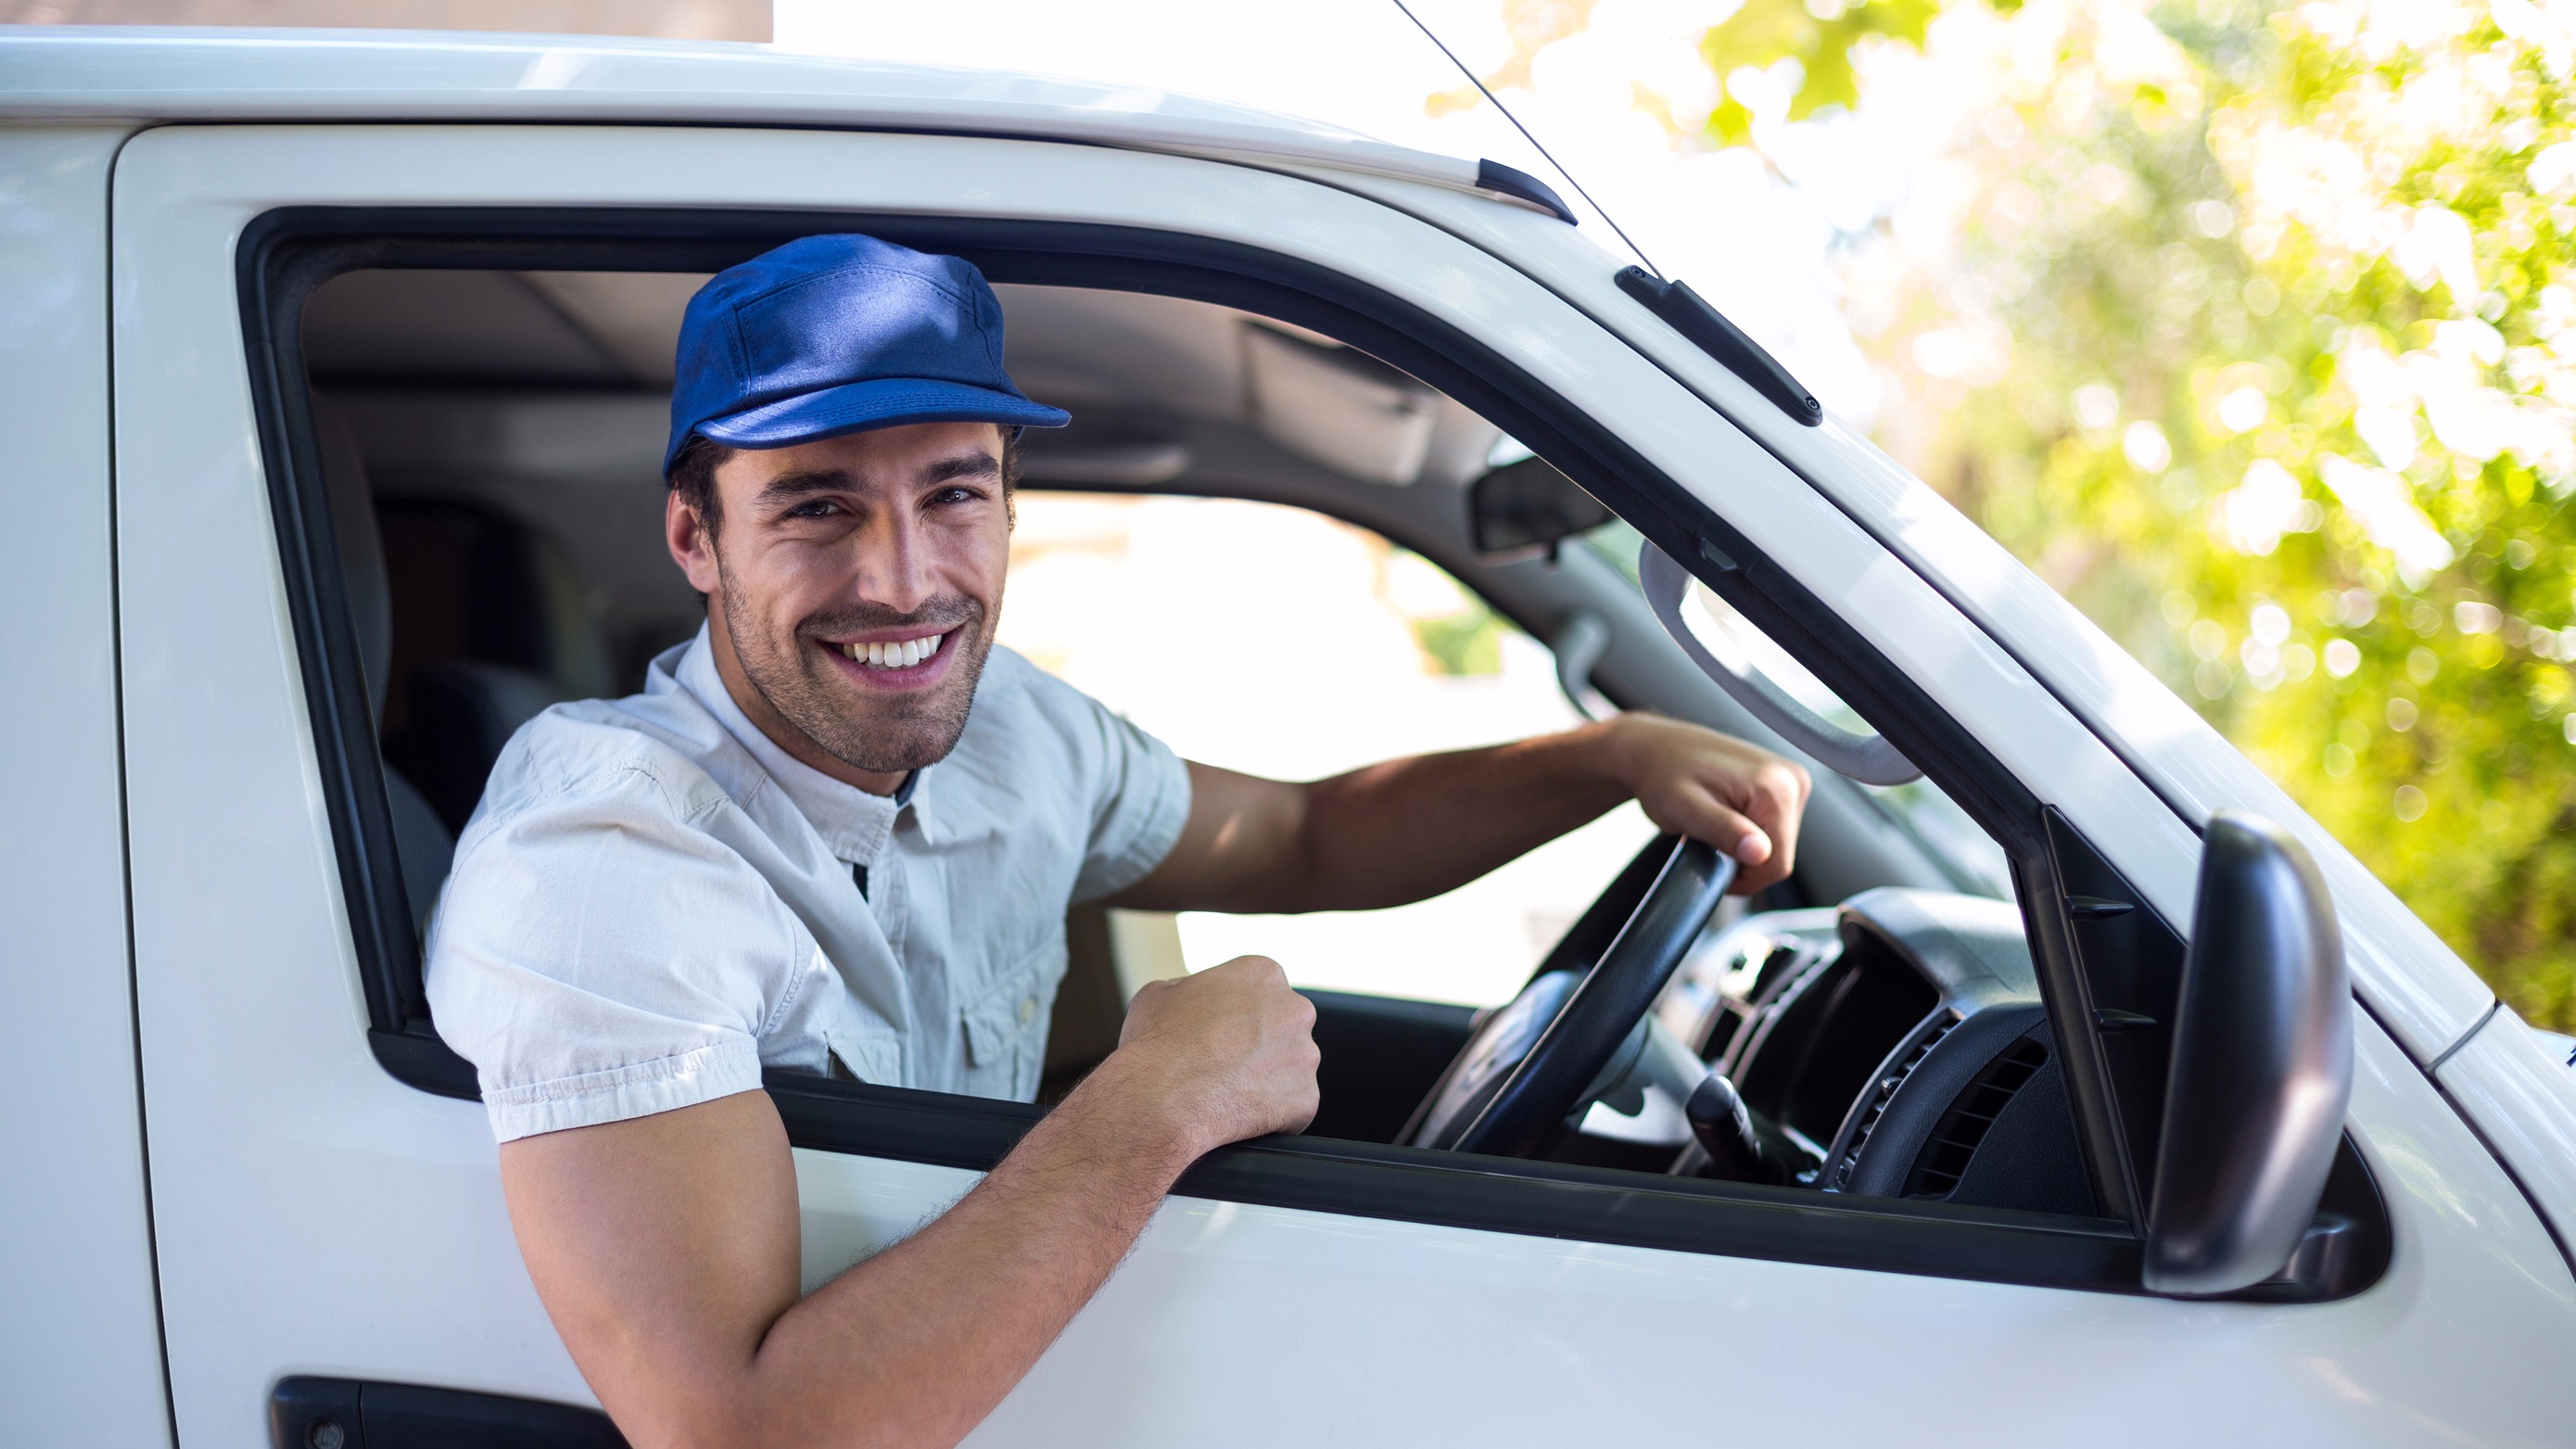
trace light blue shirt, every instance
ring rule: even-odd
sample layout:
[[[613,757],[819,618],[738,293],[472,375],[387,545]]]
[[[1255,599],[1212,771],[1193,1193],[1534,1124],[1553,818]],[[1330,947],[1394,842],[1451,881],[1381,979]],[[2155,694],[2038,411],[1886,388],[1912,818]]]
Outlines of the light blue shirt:
[[[655,660],[641,695],[555,706],[522,728],[506,748],[463,835],[430,932],[426,987],[439,1034],[474,1065],[499,1140],[647,1115],[757,1088],[763,1066],[849,1075],[871,1082],[1023,1100],[1035,1095],[1052,1001],[1066,965],[1065,908],[1115,893],[1150,873],[1176,842],[1191,803],[1185,767],[1166,746],[1002,646],[991,649],[965,731],[947,759],[914,775],[908,801],[863,792],[792,759],[746,718],[722,685],[705,632]],[[868,867],[862,898],[851,866]]]

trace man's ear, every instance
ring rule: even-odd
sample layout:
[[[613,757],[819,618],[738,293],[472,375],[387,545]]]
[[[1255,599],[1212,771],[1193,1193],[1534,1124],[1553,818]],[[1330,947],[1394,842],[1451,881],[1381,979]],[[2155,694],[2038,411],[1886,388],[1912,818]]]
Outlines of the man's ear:
[[[996,423],[999,446],[997,463],[1006,513],[1006,531],[1016,532],[1016,491],[1020,461],[1021,428]]]
[[[674,559],[694,589],[702,595],[712,596],[717,592],[720,579],[712,530],[708,529],[697,509],[688,502],[677,489],[666,494],[666,543]]]

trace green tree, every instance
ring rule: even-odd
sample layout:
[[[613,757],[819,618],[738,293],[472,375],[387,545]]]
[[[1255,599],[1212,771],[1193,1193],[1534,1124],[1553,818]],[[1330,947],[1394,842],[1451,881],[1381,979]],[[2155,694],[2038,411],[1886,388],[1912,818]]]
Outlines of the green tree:
[[[2576,37],[2527,0],[2397,6],[2354,0],[2201,0],[2140,10],[2113,0],[2036,0],[2005,17],[1981,10],[1950,62],[1982,88],[1946,158],[1957,180],[1941,247],[1906,249],[1888,226],[1849,253],[1854,308],[1898,393],[1884,429],[1892,446],[2178,688],[2379,873],[2528,1017],[2576,1026],[2576,726],[2568,662],[2575,659],[2576,283],[2562,259],[2576,230]],[[1797,35],[1795,0],[1754,0],[1710,37],[1763,40],[1718,62],[1760,65]],[[1881,27],[1877,44],[1921,39],[1920,25]],[[1712,118],[1711,143],[1740,134]]]
[[[1727,85],[1727,94],[1708,116],[1707,135],[1723,144],[1750,144],[1758,119],[1749,86],[1737,76],[1745,68],[1775,76],[1787,102],[1782,117],[1791,122],[1807,120],[1832,108],[1848,109],[1859,102],[1859,80],[1852,57],[1865,44],[1885,39],[1920,46],[1940,0],[1751,0],[1703,36],[1701,55]],[[2017,8],[2013,0],[1995,0],[2001,9]]]

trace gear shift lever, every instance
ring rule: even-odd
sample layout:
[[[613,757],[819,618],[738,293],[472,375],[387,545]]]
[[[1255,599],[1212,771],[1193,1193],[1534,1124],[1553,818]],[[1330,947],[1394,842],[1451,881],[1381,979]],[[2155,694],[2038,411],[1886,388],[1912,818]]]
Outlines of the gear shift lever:
[[[1711,1160],[1714,1176],[1727,1180],[1777,1184],[1787,1181],[1786,1167],[1767,1150],[1752,1113],[1727,1077],[1712,1069],[1689,1097],[1684,1110],[1696,1138]]]

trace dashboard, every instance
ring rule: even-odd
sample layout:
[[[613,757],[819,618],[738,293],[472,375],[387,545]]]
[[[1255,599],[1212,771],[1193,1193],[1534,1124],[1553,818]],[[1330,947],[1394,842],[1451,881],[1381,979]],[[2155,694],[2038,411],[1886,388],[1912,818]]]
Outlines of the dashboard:
[[[1787,1184],[1822,1191],[1936,1200],[1986,1207],[2090,1215],[2096,1210],[2017,907],[1987,897],[1888,887],[1861,893],[1837,907],[1756,913],[1702,939],[1659,998],[1654,1013],[1660,1027],[1724,1074],[1782,1154]],[[1693,1141],[1666,1168],[1675,1175],[1715,1175],[1706,1151]],[[1587,1135],[1619,1131],[1597,1106],[1582,1124]]]

